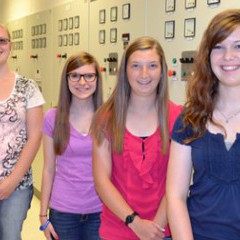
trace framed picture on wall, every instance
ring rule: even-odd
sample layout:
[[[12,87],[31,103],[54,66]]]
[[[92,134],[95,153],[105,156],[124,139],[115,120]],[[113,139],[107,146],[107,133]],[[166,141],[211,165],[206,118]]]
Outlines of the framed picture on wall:
[[[174,12],[175,11],[175,7],[176,3],[175,0],[165,0],[165,12],[167,13]]]
[[[99,44],[105,44],[105,30],[100,30],[99,33]]]
[[[110,21],[113,22],[117,21],[117,7],[115,6],[116,7],[112,7],[110,11]]]
[[[117,28],[111,28],[110,31],[110,42],[112,43],[116,43],[117,41]]]
[[[164,35],[165,39],[173,39],[175,35],[175,21],[173,20],[171,21],[166,21],[165,24],[165,33]]]
[[[209,5],[216,4],[220,3],[220,0],[208,0],[207,3]]]
[[[196,7],[196,0],[185,0],[185,9],[192,9]]]
[[[74,34],[74,45],[79,45],[80,41],[79,33],[78,32]]]
[[[105,9],[103,9],[99,11],[99,22],[100,24],[104,24],[106,20],[106,16]]]
[[[74,25],[75,29],[79,28],[80,26],[80,17],[79,16],[75,16],[74,19]]]
[[[42,24],[42,33],[45,34],[46,34],[46,24]]]
[[[72,28],[73,30],[73,17],[69,17],[69,21],[68,22],[70,31]]]
[[[130,19],[130,13],[131,7],[130,3],[126,3],[128,4],[123,4],[122,7],[122,19]]]
[[[73,44],[73,33],[70,33],[68,37],[69,46],[72,46]]]
[[[184,37],[188,38],[192,38],[195,37],[196,25],[196,18],[188,18],[184,20]]]
[[[62,31],[63,25],[62,20],[58,20],[58,31]]]

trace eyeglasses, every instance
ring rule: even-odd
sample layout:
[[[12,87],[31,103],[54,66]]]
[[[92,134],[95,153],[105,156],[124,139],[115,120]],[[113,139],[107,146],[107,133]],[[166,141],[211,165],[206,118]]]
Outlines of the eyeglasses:
[[[9,43],[10,41],[10,39],[4,38],[0,38],[0,45],[5,45]]]
[[[96,77],[96,73],[88,73],[82,74],[74,73],[71,73],[67,74],[68,78],[73,82],[77,82],[80,81],[81,77],[83,77],[86,82],[91,82],[95,81]]]

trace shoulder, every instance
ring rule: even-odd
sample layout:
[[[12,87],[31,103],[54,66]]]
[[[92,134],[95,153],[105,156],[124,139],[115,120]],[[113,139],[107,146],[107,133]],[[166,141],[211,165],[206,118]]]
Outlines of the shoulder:
[[[174,103],[171,101],[168,102],[169,110],[169,115],[171,116],[175,116],[177,117],[181,112],[183,108],[183,107],[182,105],[178,105]]]
[[[55,119],[56,113],[57,108],[56,110],[56,108],[52,108],[50,109],[45,113],[44,118],[45,119]]]
[[[178,117],[182,111],[183,107],[182,105],[178,105],[170,101],[169,102],[169,117],[168,115],[169,119],[169,122],[170,130],[172,129],[175,122]]]
[[[172,131],[172,139],[177,142],[182,143],[187,139],[191,137],[193,135],[193,131],[191,127],[192,126],[184,126],[183,122],[184,116],[184,115],[185,114],[181,113],[176,120]]]

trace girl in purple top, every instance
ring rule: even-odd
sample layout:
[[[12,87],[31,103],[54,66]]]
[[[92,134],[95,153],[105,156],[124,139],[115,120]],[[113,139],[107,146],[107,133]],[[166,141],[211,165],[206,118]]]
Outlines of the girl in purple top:
[[[62,73],[59,100],[57,108],[50,109],[46,114],[44,120],[43,133],[44,165],[42,181],[40,218],[42,231],[43,229],[47,240],[53,239],[76,240],[82,239],[94,240],[99,239],[98,232],[100,221],[99,215],[101,211],[102,205],[95,190],[92,173],[92,141],[89,133],[89,129],[93,115],[98,106],[102,104],[102,81],[98,63],[93,56],[86,52],[82,52],[69,58],[65,65]],[[48,205],[50,208],[50,213],[49,220],[47,219]]]

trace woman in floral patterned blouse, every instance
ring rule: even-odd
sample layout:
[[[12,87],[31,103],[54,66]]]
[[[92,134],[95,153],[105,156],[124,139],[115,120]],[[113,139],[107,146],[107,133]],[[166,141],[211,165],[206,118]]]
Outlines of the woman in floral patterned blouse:
[[[42,118],[42,107],[44,100],[35,82],[22,77],[11,71],[7,63],[11,49],[11,41],[9,32],[4,25],[0,24],[0,147],[0,234],[0,240],[12,240],[21,239],[21,231],[23,222],[26,217],[29,208],[33,193],[31,164],[39,148],[41,136]]]

